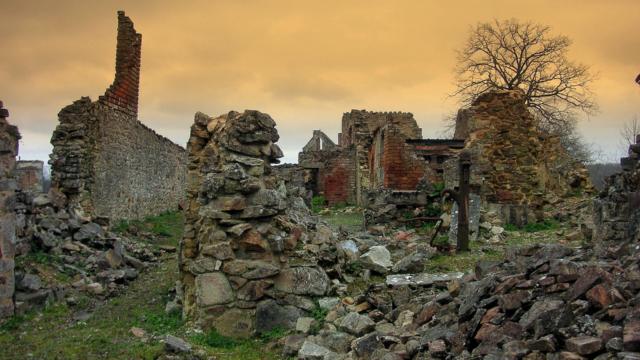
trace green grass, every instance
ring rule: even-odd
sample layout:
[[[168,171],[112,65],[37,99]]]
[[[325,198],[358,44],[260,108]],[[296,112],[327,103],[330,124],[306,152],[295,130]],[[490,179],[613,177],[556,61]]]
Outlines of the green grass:
[[[311,201],[311,209],[314,213],[318,213],[319,212],[325,207],[326,203],[326,199],[322,196],[314,196]]]
[[[465,252],[449,254],[438,254],[426,261],[425,266],[425,272],[446,272],[459,271],[463,272],[470,271],[474,268],[476,263],[481,260],[495,261],[504,260],[505,250],[511,247],[516,247],[527,246],[536,244],[555,243],[561,239],[552,232],[560,227],[560,223],[549,221],[530,228],[531,231],[524,230],[517,236],[508,236],[504,242],[500,244],[493,244],[489,245],[476,242],[470,242],[470,252]],[[443,241],[448,241],[447,237],[441,236],[436,239],[436,242]]]
[[[245,341],[239,340],[224,336],[220,334],[214,329],[213,329],[205,333],[197,334],[191,337],[191,341],[196,344],[213,348],[224,349],[232,349],[237,347],[242,346]]]
[[[166,314],[164,310],[170,290],[178,278],[177,261],[175,254],[159,264],[145,271],[119,296],[105,301],[101,301],[82,295],[77,296],[78,304],[72,307],[60,304],[47,307],[41,312],[30,312],[24,315],[12,317],[0,325],[0,359],[117,359],[155,359],[164,353],[164,344],[159,340],[165,335],[170,334],[190,340],[207,352],[208,356],[221,360],[274,360],[280,358],[278,354],[266,348],[265,342],[283,335],[275,331],[267,334],[267,339],[235,340],[231,342],[225,338],[220,338],[211,333],[191,337],[192,332],[181,318],[180,313]],[[117,226],[118,231],[125,232],[132,224],[162,237],[161,244],[176,244],[182,235],[183,218],[181,213],[168,213],[142,221],[122,223]],[[27,264],[40,267],[49,267],[57,258],[44,254],[37,253],[28,258]],[[143,328],[149,336],[146,342],[130,334],[131,327]],[[81,310],[91,312],[91,317],[85,321],[74,321],[74,314]]]
[[[522,227],[519,227],[513,224],[506,224],[504,228],[507,231],[515,232],[513,231],[523,231],[529,233],[533,233],[537,232],[555,230],[560,227],[560,223],[553,219],[546,219],[540,222],[529,223]]]
[[[182,212],[174,211],[176,212],[166,212],[157,216],[149,217],[143,220],[123,220],[116,224],[112,229],[114,232],[124,234],[128,232],[132,227],[136,227],[139,231],[150,232],[159,237],[157,244],[160,245],[177,245],[183,233],[184,219]]]
[[[166,314],[164,311],[160,312],[156,309],[152,310],[147,310],[143,311],[136,325],[154,334],[166,334],[174,332],[180,329],[184,323],[182,319],[182,315],[179,313]]]
[[[364,221],[363,214],[359,212],[354,212],[352,213],[332,213],[327,215],[323,215],[322,219],[328,223],[332,228],[337,230],[340,227],[342,227],[349,231],[360,231],[363,229],[363,225]]]
[[[271,360],[280,359],[279,355],[265,349],[265,343],[271,341],[276,340],[289,333],[281,329],[275,329],[262,335],[261,339],[236,339],[224,336],[220,334],[214,329],[207,332],[194,335],[189,338],[192,343],[199,345],[210,351],[211,354],[214,354],[216,359],[225,360]]]

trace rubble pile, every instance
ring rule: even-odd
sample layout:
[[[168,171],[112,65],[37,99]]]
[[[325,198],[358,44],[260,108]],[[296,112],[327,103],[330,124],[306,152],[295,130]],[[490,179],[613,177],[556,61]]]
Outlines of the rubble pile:
[[[50,302],[66,300],[71,303],[77,300],[77,292],[102,298],[113,296],[119,293],[126,283],[136,278],[140,272],[152,263],[157,261],[163,250],[141,241],[129,239],[108,231],[108,220],[104,218],[93,219],[83,216],[80,212],[66,207],[64,197],[55,191],[45,194],[20,191],[16,193],[13,209],[16,214],[16,271],[15,276],[16,290],[15,297],[16,311],[20,313],[32,308],[43,306]],[[46,263],[47,267],[33,266],[34,263]],[[45,272],[46,267],[51,269],[52,273]]]
[[[328,299],[321,302],[327,312],[319,329],[309,336],[311,330],[291,335],[284,340],[284,356],[296,356],[300,359],[469,359],[474,358],[497,359],[640,359],[640,269],[638,264],[640,253],[606,259],[593,258],[590,250],[570,248],[555,244],[543,246],[537,245],[510,250],[504,262],[478,262],[474,274],[445,274],[389,275],[385,284],[371,285],[364,294],[354,297]]]

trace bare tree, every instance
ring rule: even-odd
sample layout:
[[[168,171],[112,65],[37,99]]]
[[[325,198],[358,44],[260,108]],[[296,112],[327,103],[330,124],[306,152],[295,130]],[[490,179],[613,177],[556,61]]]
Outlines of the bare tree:
[[[531,23],[521,23],[513,19],[504,21],[496,20],[492,23],[480,23],[472,29],[464,47],[458,53],[456,72],[457,88],[452,95],[460,97],[463,104],[468,105],[480,94],[493,89],[521,89],[525,94],[527,104],[539,120],[541,128],[554,133],[561,133],[573,128],[577,113],[592,114],[598,109],[589,86],[594,79],[587,66],[569,61],[566,56],[571,42],[567,36],[551,36],[549,27]]]
[[[635,115],[632,120],[624,124],[620,131],[620,147],[622,152],[626,154],[630,145],[635,144],[637,135],[640,134],[640,121],[637,115]]]

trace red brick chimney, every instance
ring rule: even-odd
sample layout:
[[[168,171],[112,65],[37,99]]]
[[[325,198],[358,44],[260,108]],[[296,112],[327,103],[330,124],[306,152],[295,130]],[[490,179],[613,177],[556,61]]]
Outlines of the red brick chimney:
[[[113,84],[106,90],[105,95],[99,98],[100,102],[117,109],[137,118],[140,70],[141,58],[141,49],[142,35],[135,31],[133,23],[131,19],[125,15],[124,11],[118,11],[118,25],[116,59],[116,74]]]

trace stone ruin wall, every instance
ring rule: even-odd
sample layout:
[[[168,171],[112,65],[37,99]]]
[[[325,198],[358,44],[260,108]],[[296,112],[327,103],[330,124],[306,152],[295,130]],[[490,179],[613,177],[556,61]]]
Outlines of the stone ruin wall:
[[[537,126],[537,122],[526,106],[523,93],[517,90],[509,91],[496,90],[480,95],[469,108],[461,109],[458,114],[454,138],[466,139],[465,148],[472,154],[471,183],[479,192],[483,200],[498,211],[507,222],[522,224],[541,217],[540,210],[544,204],[576,191],[591,191],[587,168],[572,159],[561,146],[557,138],[549,137],[541,133]],[[446,166],[445,176],[448,187],[457,184],[458,160],[452,159]]]
[[[19,188],[24,191],[29,191],[38,193],[44,191],[44,165],[43,161],[37,160],[21,160],[16,162],[15,175],[17,179]]]
[[[184,183],[186,168],[186,153],[184,149],[145,126],[137,118],[138,92],[140,65],[141,35],[136,32],[130,19],[122,12],[118,12],[118,42],[116,54],[116,73],[114,82],[98,101],[92,102],[87,96],[62,109],[58,115],[60,123],[54,132],[51,141],[53,147],[50,162],[52,169],[52,186],[66,195],[71,205],[82,208],[87,214],[95,216],[106,216],[112,219],[137,219],[169,210],[175,210],[184,199]]]
[[[374,112],[363,110],[352,110],[351,112],[343,114],[342,123],[342,133],[339,134],[339,145],[343,148],[353,148],[355,152],[356,180],[355,192],[354,196],[357,204],[362,205],[365,200],[367,191],[372,190],[376,187],[372,182],[372,178],[376,178],[375,172],[378,168],[371,168],[372,164],[370,152],[373,147],[374,140],[378,131],[385,126],[393,126],[397,127],[398,131],[408,139],[413,138],[421,138],[421,131],[411,113],[401,112]]]
[[[605,180],[605,186],[594,201],[594,239],[601,243],[610,241],[619,242],[629,241],[633,242],[638,241],[640,234],[640,136],[636,137],[636,143],[629,146],[628,157],[621,159],[622,172],[612,175]]]
[[[14,263],[16,235],[16,218],[13,209],[13,205],[15,201],[15,192],[17,185],[13,175],[18,148],[18,141],[20,137],[17,127],[10,125],[6,119],[9,115],[8,110],[3,108],[2,102],[0,100],[0,319],[14,315],[14,304],[13,297],[15,289],[14,269],[15,263]]]
[[[309,213],[301,200],[288,198],[284,182],[275,175],[270,165],[283,155],[277,144],[278,136],[273,119],[267,114],[248,110],[243,113],[231,112],[213,119],[201,113],[196,114],[188,146],[187,202],[185,231],[180,247],[180,270],[182,275],[184,314],[204,328],[214,327],[224,336],[245,337],[271,330],[275,325],[290,329],[303,311],[310,311],[314,306],[311,296],[322,296],[328,291],[329,280],[325,272],[317,264],[316,256],[305,256],[301,243],[309,234],[307,226],[289,212],[298,207]]]

